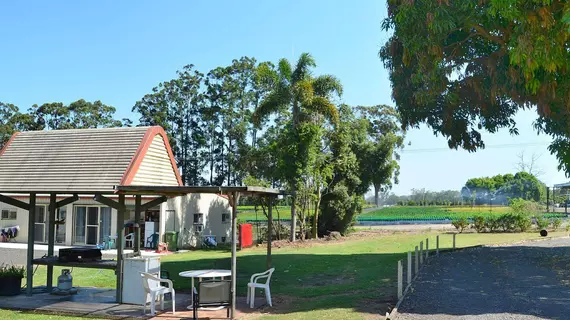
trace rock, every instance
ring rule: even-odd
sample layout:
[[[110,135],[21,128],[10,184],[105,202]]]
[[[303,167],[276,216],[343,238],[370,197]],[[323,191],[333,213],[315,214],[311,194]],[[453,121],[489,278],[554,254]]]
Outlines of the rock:
[[[337,240],[342,238],[342,234],[341,236],[340,232],[336,231],[331,231],[333,232],[330,232],[329,236],[332,240],[333,239]]]

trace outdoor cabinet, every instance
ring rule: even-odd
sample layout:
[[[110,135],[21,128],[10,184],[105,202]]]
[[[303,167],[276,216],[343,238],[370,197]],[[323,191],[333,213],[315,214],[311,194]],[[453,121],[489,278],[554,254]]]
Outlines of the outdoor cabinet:
[[[158,275],[160,275],[160,257],[137,257],[133,258],[127,258],[124,260],[123,277],[123,287],[122,291],[123,299],[123,303],[134,304],[142,304],[145,298],[145,291],[143,285],[143,279],[140,274],[144,272]],[[150,301],[148,296],[146,302]]]

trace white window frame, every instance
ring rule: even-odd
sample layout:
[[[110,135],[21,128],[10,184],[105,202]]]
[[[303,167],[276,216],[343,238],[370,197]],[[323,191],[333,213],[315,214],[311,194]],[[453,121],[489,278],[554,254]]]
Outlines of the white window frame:
[[[1,220],[17,220],[17,210],[9,209],[2,209],[1,212]],[[7,213],[6,218],[4,215],[5,211]],[[13,218],[12,216],[13,213]]]

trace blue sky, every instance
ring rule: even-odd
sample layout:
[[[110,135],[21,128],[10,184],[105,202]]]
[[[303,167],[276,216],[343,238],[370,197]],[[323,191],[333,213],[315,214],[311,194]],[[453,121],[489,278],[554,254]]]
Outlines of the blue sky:
[[[33,104],[57,101],[68,103],[78,99],[100,100],[117,108],[119,117],[135,118],[130,111],[134,103],[161,81],[172,79],[177,69],[191,63],[203,72],[230,63],[232,59],[247,55],[262,61],[277,61],[280,57],[295,58],[302,52],[310,52],[319,63],[316,72],[333,74],[340,78],[344,86],[343,102],[354,105],[392,104],[388,77],[376,53],[389,36],[381,30],[381,22],[386,14],[385,2],[376,0],[346,1],[227,1],[94,1],[23,1],[2,3],[0,11],[0,101],[16,104],[24,111]],[[411,188],[444,189],[459,189],[469,177],[513,172],[517,152],[541,155],[539,163],[544,172],[540,179],[550,184],[566,181],[565,175],[557,171],[557,160],[545,150],[550,140],[547,136],[537,136],[530,125],[536,116],[533,110],[517,115],[521,135],[512,138],[507,131],[485,136],[488,146],[516,145],[512,147],[497,147],[474,153],[446,150],[447,144],[443,138],[434,136],[428,128],[410,131],[407,140],[411,142],[402,155],[400,183],[393,189],[397,193],[407,193]],[[416,149],[438,149],[427,152]]]

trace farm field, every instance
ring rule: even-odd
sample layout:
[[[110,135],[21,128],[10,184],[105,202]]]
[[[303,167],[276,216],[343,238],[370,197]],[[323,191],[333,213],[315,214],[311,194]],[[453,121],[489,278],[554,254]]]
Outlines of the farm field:
[[[495,206],[455,207],[433,206],[421,207],[423,206],[394,206],[366,212],[363,213],[356,218],[357,221],[405,221],[448,220],[461,219],[459,218],[471,219],[476,216],[485,216],[483,217],[498,215],[510,212],[510,208],[506,206]],[[253,206],[249,207],[242,207],[240,206],[238,210],[238,219],[241,221],[266,221],[267,219],[261,210],[259,209],[256,217]],[[278,219],[278,212],[280,220],[290,220],[290,207],[286,206],[279,206],[273,212],[273,218]],[[545,218],[562,217],[566,216],[561,213],[544,214]]]
[[[384,208],[362,214],[356,218],[360,221],[412,221],[439,220],[472,219],[476,216],[481,216],[486,217],[499,215],[511,212],[510,207],[498,207],[481,206],[477,207],[394,207]],[[542,215],[547,218],[560,217],[565,217],[565,214],[559,213],[551,213]]]

